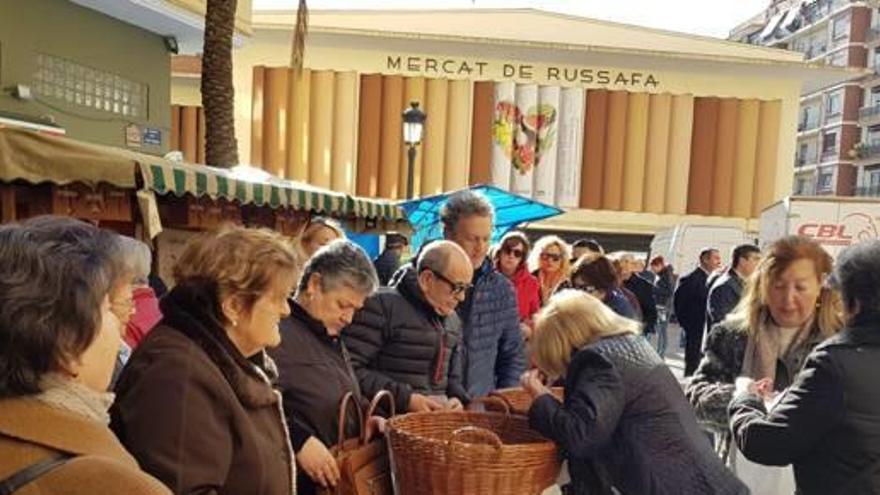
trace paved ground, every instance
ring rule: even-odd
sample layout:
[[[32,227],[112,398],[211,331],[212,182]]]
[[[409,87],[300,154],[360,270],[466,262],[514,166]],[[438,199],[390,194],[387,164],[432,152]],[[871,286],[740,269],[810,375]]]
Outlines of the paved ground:
[[[684,363],[684,349],[679,346],[679,339],[682,331],[678,325],[670,325],[668,329],[668,339],[667,350],[665,358],[667,364],[673,373],[679,380],[683,377]],[[543,495],[561,495],[560,489],[556,486],[544,490]],[[650,338],[652,344],[656,344],[656,334]]]

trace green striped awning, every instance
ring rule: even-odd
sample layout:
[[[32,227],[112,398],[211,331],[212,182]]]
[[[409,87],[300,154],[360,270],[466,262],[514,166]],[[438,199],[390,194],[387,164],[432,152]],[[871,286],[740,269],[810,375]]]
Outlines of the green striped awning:
[[[265,180],[244,179],[227,169],[157,160],[152,162],[138,164],[145,188],[162,195],[171,194],[178,196],[189,194],[199,197],[206,196],[215,199],[237,200],[240,204],[252,204],[277,208],[285,207],[341,217],[371,218],[394,222],[407,221],[404,212],[391,201],[356,197],[312,186],[308,184],[286,180],[267,175]]]

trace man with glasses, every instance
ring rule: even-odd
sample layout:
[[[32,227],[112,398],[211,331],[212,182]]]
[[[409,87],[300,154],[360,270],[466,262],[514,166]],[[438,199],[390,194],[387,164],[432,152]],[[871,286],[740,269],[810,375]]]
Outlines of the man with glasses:
[[[493,231],[494,209],[485,197],[472,191],[465,191],[451,197],[441,210],[445,238],[456,243],[464,250],[471,262],[473,287],[468,291],[464,301],[457,307],[457,312],[462,321],[464,344],[464,382],[468,393],[474,396],[483,396],[497,388],[518,386],[520,375],[524,372],[526,363],[522,336],[520,331],[516,296],[509,280],[494,269],[493,264],[487,257]]]
[[[470,400],[462,382],[461,325],[455,311],[471,286],[472,271],[469,258],[459,246],[449,241],[436,241],[423,248],[415,265],[406,265],[397,276],[393,287],[383,288],[366,300],[363,308],[356,313],[352,323],[342,334],[364,396],[372,397],[381,390],[389,390],[395,397],[397,412],[424,412],[447,408],[460,409]]]

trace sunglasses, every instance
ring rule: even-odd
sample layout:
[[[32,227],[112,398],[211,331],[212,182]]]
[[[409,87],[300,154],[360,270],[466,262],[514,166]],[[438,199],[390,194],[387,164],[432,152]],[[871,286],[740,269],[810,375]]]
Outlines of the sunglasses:
[[[450,287],[452,294],[456,296],[466,292],[471,289],[473,285],[469,283],[461,283],[455,282],[451,280],[442,274],[435,270],[427,268],[434,276],[446,283]]]
[[[512,255],[516,258],[523,258],[525,254],[524,250],[515,248],[508,247],[504,247],[502,250],[502,254]]]
[[[558,262],[562,260],[562,254],[542,253],[540,255],[540,259],[545,261],[549,261]]]

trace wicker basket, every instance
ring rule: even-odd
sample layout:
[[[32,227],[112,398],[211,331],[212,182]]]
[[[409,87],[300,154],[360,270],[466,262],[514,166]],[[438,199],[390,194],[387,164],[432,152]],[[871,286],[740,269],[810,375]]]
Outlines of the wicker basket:
[[[531,395],[522,388],[517,387],[513,388],[500,389],[489,394],[493,397],[497,397],[506,403],[508,407],[513,414],[527,415],[533,401]],[[558,399],[563,400],[563,387],[552,387],[551,391]],[[490,410],[499,410],[494,404],[486,404],[486,408]]]
[[[521,416],[490,412],[439,411],[440,412],[408,414],[390,419],[388,433],[395,491],[399,495],[485,495],[493,494],[516,495],[537,495],[555,482],[561,467],[556,445],[529,428],[526,419]]]

